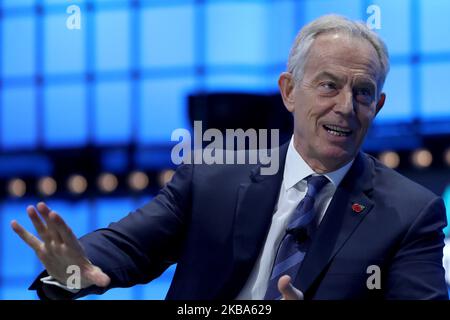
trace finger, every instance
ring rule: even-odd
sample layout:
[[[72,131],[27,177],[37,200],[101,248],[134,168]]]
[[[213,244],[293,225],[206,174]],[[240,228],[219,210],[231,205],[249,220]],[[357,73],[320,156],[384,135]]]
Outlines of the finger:
[[[55,229],[58,233],[63,242],[67,245],[70,246],[78,245],[78,240],[72,230],[66,223],[62,218],[61,216],[56,213],[57,212],[52,211],[49,215],[49,218],[51,222],[55,225]]]
[[[55,224],[50,218],[50,214],[52,211],[44,202],[40,202],[37,204],[37,208],[39,212],[44,219],[47,225],[48,238],[46,239],[46,243],[52,241],[54,241],[58,243],[62,243],[63,241],[57,230],[56,231],[57,228]]]
[[[18,222],[14,220],[12,221],[11,222],[11,226],[15,233],[18,234],[21,239],[33,249],[37,251],[41,248],[42,244],[42,242],[32,234],[22,227]]]
[[[43,202],[39,202],[36,207],[41,215],[46,221],[48,220],[48,216],[51,211],[51,209]]]
[[[50,212],[53,212],[52,211],[47,205],[45,202],[39,202],[36,206],[38,210],[40,215],[44,218],[45,222],[47,225],[47,231],[49,236],[48,239],[50,241],[52,240],[58,242],[62,242],[62,240],[58,233],[55,229],[55,225],[54,224],[50,219]]]
[[[48,236],[47,233],[47,228],[37,213],[34,207],[32,206],[28,206],[26,210],[28,215],[34,226],[40,237],[45,241]]]
[[[278,288],[280,292],[282,295],[282,300],[303,300],[304,298],[303,293],[292,285],[291,282],[291,277],[287,275],[281,276],[278,282]]]

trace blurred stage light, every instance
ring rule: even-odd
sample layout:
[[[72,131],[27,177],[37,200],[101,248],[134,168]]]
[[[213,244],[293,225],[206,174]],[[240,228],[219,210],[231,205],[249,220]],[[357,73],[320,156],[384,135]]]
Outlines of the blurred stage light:
[[[432,154],[428,150],[424,149],[419,149],[415,151],[414,151],[411,158],[413,165],[418,168],[425,168],[430,166],[433,160]]]
[[[72,175],[69,179],[68,178],[67,187],[71,193],[78,194],[80,194],[86,191],[87,187],[87,181],[83,176],[79,175]]]
[[[400,163],[400,159],[399,154],[393,151],[385,151],[380,154],[378,158],[383,164],[390,168],[392,168],[394,169],[398,167]]]
[[[143,172],[139,171],[135,171],[130,174],[128,178],[128,184],[131,189],[135,191],[139,191],[143,190],[147,187],[149,183],[149,179],[147,175]]]
[[[444,151],[444,161],[449,167],[450,165],[450,147],[448,148]]]
[[[42,195],[46,196],[50,196],[54,194],[56,192],[57,188],[57,184],[55,180],[53,178],[49,177],[42,177],[38,182],[38,190]]]
[[[18,197],[23,197],[26,192],[26,184],[23,180],[18,178],[13,178],[15,179],[11,179],[8,184],[8,191],[11,196]]]
[[[160,172],[158,178],[158,182],[161,188],[165,186],[172,178],[175,172],[175,171],[171,169],[167,169]]]
[[[102,192],[107,193],[113,192],[117,188],[118,184],[118,180],[116,176],[110,173],[102,173],[98,178],[97,183],[98,187]]]

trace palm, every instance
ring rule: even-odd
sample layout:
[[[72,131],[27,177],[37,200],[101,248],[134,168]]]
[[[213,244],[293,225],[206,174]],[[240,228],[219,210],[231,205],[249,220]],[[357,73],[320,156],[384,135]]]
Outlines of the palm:
[[[88,260],[80,243],[70,228],[56,212],[50,210],[47,205],[43,203],[38,203],[37,208],[44,221],[40,218],[35,209],[31,205],[27,209],[27,213],[42,241],[29,232],[15,221],[12,221],[11,225],[13,229],[35,252],[47,270],[48,274],[63,284],[66,284],[68,278],[71,274],[67,272],[68,266],[76,266],[80,268],[81,284],[81,289],[93,285],[104,287],[109,284],[110,279],[101,269],[94,265]]]

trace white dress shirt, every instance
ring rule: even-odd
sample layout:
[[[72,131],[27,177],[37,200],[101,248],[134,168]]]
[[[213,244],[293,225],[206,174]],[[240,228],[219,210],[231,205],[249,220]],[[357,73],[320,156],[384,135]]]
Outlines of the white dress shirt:
[[[284,235],[291,216],[295,209],[306,194],[307,183],[305,179],[312,174],[317,175],[309,166],[295,149],[292,136],[287,152],[282,182],[277,205],[272,220],[271,226],[264,245],[249,277],[246,283],[236,299],[241,300],[245,299],[252,300],[263,300],[266,291],[272,267],[278,247]],[[324,174],[331,182],[326,185],[319,193],[316,197],[314,209],[318,214],[317,223],[320,223],[332,198],[337,187],[350,168],[353,162],[353,160],[336,171]]]

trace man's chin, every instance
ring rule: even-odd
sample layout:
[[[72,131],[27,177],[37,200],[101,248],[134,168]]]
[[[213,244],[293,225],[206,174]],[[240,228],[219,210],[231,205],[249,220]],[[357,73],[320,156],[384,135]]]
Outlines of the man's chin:
[[[322,152],[322,159],[324,159],[324,162],[328,164],[328,166],[332,167],[336,167],[336,169],[343,166],[354,158],[355,154],[355,152],[350,152],[347,150],[337,147],[332,147],[328,148]]]

